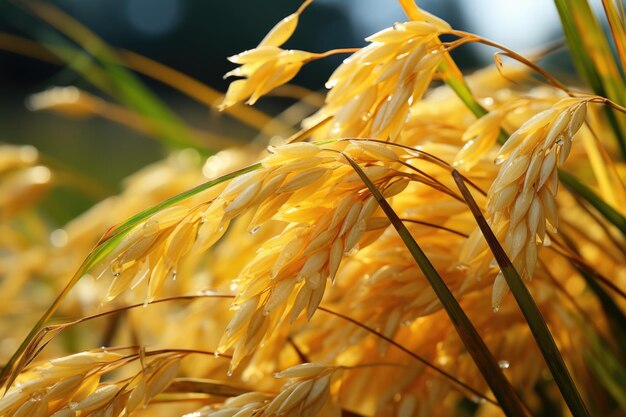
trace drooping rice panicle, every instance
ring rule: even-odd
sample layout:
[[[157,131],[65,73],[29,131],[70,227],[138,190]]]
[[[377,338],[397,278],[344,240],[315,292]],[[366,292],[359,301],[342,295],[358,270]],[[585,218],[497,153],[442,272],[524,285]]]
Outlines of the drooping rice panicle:
[[[331,117],[324,135],[333,138],[368,137],[386,140],[397,138],[407,116],[411,103],[419,101],[430,84],[438,64],[442,58],[443,47],[437,36],[449,30],[450,26],[445,22],[431,15],[425,15],[424,20],[398,23],[365,39],[371,44],[348,57],[335,71],[326,83],[326,87],[330,89],[323,108],[304,122],[304,126],[311,126]]]
[[[258,45],[256,48],[241,53],[228,58],[231,62],[241,66],[227,73],[225,77],[235,76],[244,78],[231,82],[221,106],[222,110],[245,100],[248,104],[252,105],[261,97],[273,89],[290,81],[299,71],[304,63],[314,58],[316,54],[298,50],[286,50],[280,48],[293,34],[297,26],[300,14],[312,1],[305,1],[296,12],[286,17],[276,24]]]
[[[550,108],[539,113],[525,123],[514,133],[500,150],[497,159],[500,169],[489,190],[488,198],[487,215],[497,237],[503,241],[503,246],[522,277],[531,278],[537,262],[537,249],[547,238],[546,224],[550,225],[554,233],[557,229],[558,223],[557,205],[555,200],[558,184],[557,167],[563,164],[570,152],[573,138],[585,120],[586,108],[586,99],[563,99]],[[498,308],[508,290],[504,277],[499,273],[495,279],[492,297],[493,308]],[[475,231],[468,241],[467,257],[466,261],[485,249],[485,242],[481,238],[480,232]]]
[[[144,358],[139,354],[125,354],[101,350],[83,352],[73,355],[54,359],[33,367],[19,376],[16,385],[6,393],[5,397],[0,401],[0,415],[25,416],[68,416],[91,415],[129,415],[136,409],[148,406],[149,402],[172,382],[178,371],[183,353],[164,353],[157,356]],[[109,376],[139,359],[143,360],[139,372],[130,377],[112,381]]]

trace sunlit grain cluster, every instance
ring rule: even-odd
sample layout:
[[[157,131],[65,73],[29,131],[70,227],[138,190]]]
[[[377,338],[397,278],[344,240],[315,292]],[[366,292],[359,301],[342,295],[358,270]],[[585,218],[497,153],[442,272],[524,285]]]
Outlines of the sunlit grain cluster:
[[[72,417],[97,416],[269,417],[280,416],[450,416],[551,415],[549,405],[582,416],[544,360],[546,341],[537,333],[528,304],[536,305],[583,399],[597,415],[605,415],[593,385],[601,384],[615,403],[614,416],[624,411],[619,357],[589,365],[619,348],[620,317],[626,285],[626,257],[623,220],[625,166],[616,155],[615,129],[606,120],[606,111],[619,120],[624,109],[616,101],[566,86],[505,48],[524,68],[491,68],[463,76],[448,53],[468,42],[489,43],[478,36],[455,31],[445,22],[402,0],[407,19],[368,37],[363,48],[342,48],[321,53],[282,49],[312,1],[280,21],[256,47],[228,59],[238,66],[226,75],[235,79],[217,107],[232,113],[292,80],[307,62],[342,53],[347,57],[328,79],[319,109],[269,141],[220,151],[209,157],[194,149],[179,150],[128,178],[118,196],[107,197],[60,229],[35,216],[39,196],[68,175],[29,146],[0,146],[0,356],[4,397],[0,401],[0,416]],[[31,106],[73,114],[85,110],[76,90],[62,89],[32,97]],[[516,393],[508,402],[487,372],[501,374]],[[478,352],[463,332],[474,328],[487,349]],[[533,296],[525,298],[512,283],[516,275]],[[440,280],[453,297],[444,299],[432,280]],[[470,325],[453,312],[457,302]],[[146,128],[138,118],[127,126]]]

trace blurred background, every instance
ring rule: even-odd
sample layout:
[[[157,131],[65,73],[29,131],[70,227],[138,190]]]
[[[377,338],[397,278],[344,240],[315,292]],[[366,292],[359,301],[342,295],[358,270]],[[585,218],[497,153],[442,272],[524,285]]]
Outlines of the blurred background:
[[[45,206],[49,217],[60,226],[91,205],[100,197],[118,191],[121,179],[165,154],[163,145],[147,135],[98,117],[67,118],[45,111],[30,111],[28,104],[31,96],[54,86],[76,86],[97,96],[106,97],[79,73],[91,59],[90,53],[81,52],[64,59],[66,63],[59,65],[25,56],[33,46],[15,39],[28,39],[49,50],[71,47],[78,51],[76,42],[33,13],[28,1],[0,0],[0,142],[16,144],[32,144],[51,162],[98,182],[100,189],[96,196],[61,187],[54,189]],[[227,61],[226,57],[255,46],[275,23],[295,10],[301,2],[294,0],[241,0],[235,1],[169,0],[58,0],[48,2],[88,28],[112,47],[133,51],[186,74],[223,93],[229,82],[221,77],[235,66]],[[536,51],[561,40],[559,18],[552,2],[544,0],[523,0],[512,2],[497,0],[427,0],[418,2],[420,6],[450,22],[454,28],[477,33],[522,52]],[[395,0],[317,0],[303,14],[297,31],[286,47],[318,52],[335,48],[362,46],[366,36],[406,18]],[[256,131],[237,125],[229,125],[214,111],[157,82],[139,76],[138,80],[178,117],[195,129],[251,139],[256,135]],[[324,81],[343,57],[333,57],[308,65],[293,82],[313,90],[322,90]],[[493,50],[465,45],[457,51],[455,57],[463,68],[469,71],[491,64]],[[566,74],[569,67],[567,53],[557,52],[544,64]],[[275,113],[290,102],[262,99],[258,106],[270,113]]]

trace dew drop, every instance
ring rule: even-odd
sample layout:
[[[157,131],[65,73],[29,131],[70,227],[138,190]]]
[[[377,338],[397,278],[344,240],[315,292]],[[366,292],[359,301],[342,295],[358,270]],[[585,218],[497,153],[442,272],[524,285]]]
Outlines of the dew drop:
[[[361,116],[361,120],[365,122],[366,122],[371,119],[372,115],[372,113],[368,111],[366,112],[364,112]]]
[[[474,395],[470,397],[470,399],[473,403],[480,404],[484,403],[485,401],[485,399]]]
[[[511,366],[510,365],[509,361],[505,360],[501,360],[497,362],[499,363],[498,364],[501,369],[507,369]]]
[[[227,372],[227,376],[231,377],[233,375],[233,371],[232,367],[229,367],[228,371]]]
[[[495,313],[499,312],[500,308],[499,306],[494,306],[492,309],[494,313]]]
[[[275,153],[276,149],[276,147],[272,145],[270,145],[266,148],[268,153],[273,154]]]
[[[249,233],[252,235],[256,234],[261,228],[261,226],[256,226],[250,230]]]
[[[79,403],[77,402],[70,402],[69,404],[69,408],[72,410],[76,410],[78,407]]]
[[[110,269],[114,277],[119,277],[122,271],[122,263],[116,260],[111,264]]]
[[[177,272],[175,269],[173,272],[172,270],[171,276],[173,281],[176,281],[177,277]]]
[[[214,357],[217,358],[221,357],[220,356],[220,353],[217,351],[214,352]]]
[[[55,247],[60,248],[65,246],[68,242],[69,237],[66,231],[62,229],[57,229],[52,232],[51,233],[49,237],[51,244]]]
[[[468,265],[464,263],[458,263],[455,265],[455,269],[459,271],[465,271],[469,270],[469,265]]]
[[[399,22],[395,22],[392,27],[393,27],[394,30],[403,30],[404,26],[400,23]]]

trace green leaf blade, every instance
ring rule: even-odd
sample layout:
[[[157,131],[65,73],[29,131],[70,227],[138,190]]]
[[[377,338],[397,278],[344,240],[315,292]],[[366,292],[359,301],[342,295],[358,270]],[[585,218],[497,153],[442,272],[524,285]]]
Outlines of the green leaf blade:
[[[564,185],[571,191],[582,198],[589,203],[607,220],[617,228],[626,236],[626,218],[623,216],[615,209],[606,203],[592,190],[584,184],[573,175],[563,170],[559,170],[559,178]]]

